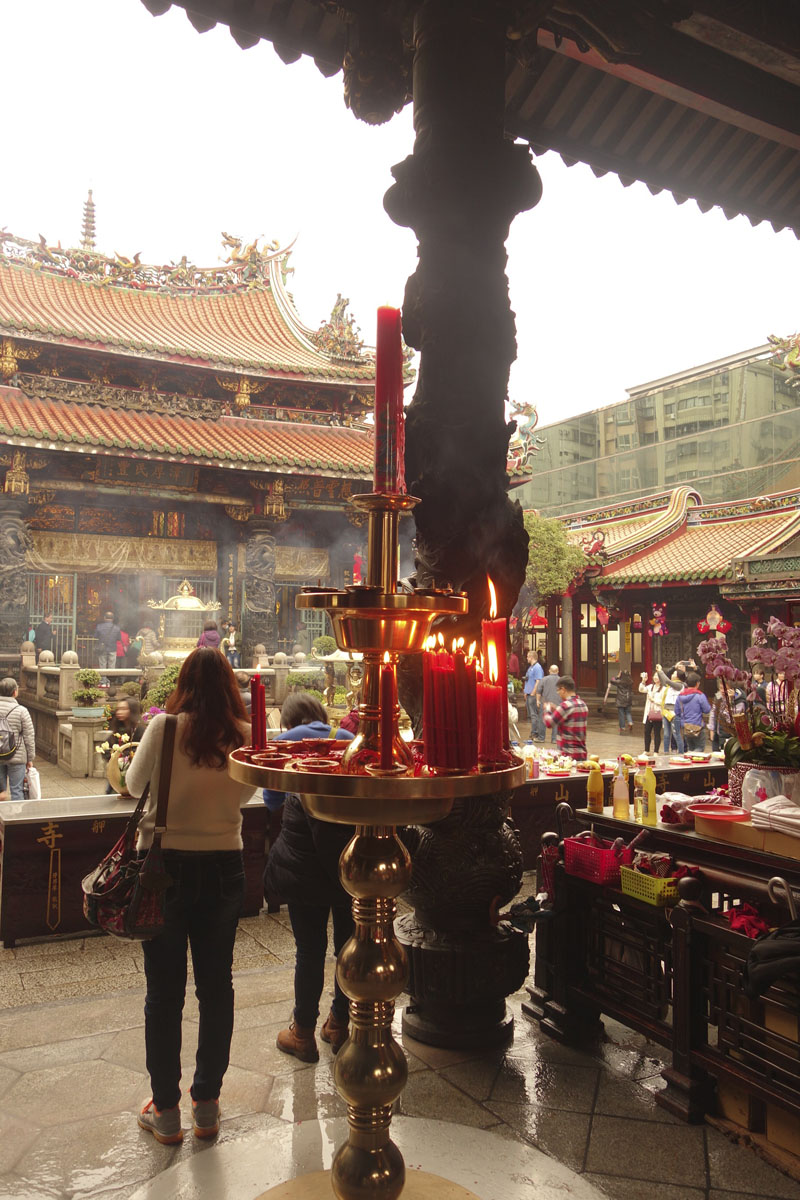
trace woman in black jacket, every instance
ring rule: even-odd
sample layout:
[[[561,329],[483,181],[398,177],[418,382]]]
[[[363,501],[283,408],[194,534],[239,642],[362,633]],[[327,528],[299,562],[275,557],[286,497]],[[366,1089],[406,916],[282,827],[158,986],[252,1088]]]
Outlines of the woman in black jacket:
[[[328,941],[328,919],[332,914],[334,954],[338,954],[354,931],[351,900],[339,882],[339,857],[355,832],[354,827],[317,820],[306,813],[297,795],[288,793],[285,799],[281,831],[270,851],[264,878],[265,892],[277,894],[287,905],[296,943],[295,1000],[292,1022],[277,1035],[277,1048],[306,1062],[317,1062],[319,1057],[315,1031],[324,983],[324,970]],[[348,1001],[335,979],[331,1010],[321,1029],[321,1040],[330,1043],[334,1055],[348,1037],[349,1013]]]

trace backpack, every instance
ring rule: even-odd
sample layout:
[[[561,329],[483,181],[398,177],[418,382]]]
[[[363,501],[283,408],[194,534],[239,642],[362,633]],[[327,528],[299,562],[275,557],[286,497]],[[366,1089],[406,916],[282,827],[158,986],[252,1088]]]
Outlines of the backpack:
[[[16,754],[19,744],[15,735],[9,723],[7,714],[5,715],[0,715],[0,761],[8,761]]]

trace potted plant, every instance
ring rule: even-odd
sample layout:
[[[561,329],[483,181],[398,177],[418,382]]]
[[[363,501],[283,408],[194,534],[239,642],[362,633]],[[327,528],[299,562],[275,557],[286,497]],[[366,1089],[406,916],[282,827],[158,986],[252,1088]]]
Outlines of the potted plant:
[[[771,617],[766,632],[758,626],[753,631],[753,645],[745,651],[748,662],[774,672],[778,677],[763,690],[757,689],[751,672],[736,668],[729,659],[726,637],[719,634],[700,644],[697,649],[708,676],[721,679],[730,724],[735,731],[725,744],[725,764],[728,769],[730,798],[736,803],[741,803],[741,786],[747,771],[755,767],[767,768],[791,777],[800,771],[800,714],[798,707],[800,680],[800,630]],[[738,702],[732,694],[732,688],[740,689]],[[769,646],[769,638],[775,639],[776,648]]]
[[[75,677],[78,687],[73,691],[72,702],[73,717],[102,717],[104,712],[104,704],[97,703],[105,698],[105,693],[99,686],[101,678],[99,672],[93,669],[84,668],[77,671]]]

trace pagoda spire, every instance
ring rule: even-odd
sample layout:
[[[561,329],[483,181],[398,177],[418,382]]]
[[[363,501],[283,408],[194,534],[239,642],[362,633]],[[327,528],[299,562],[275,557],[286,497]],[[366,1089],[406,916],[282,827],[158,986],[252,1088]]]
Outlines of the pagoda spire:
[[[87,251],[92,251],[95,247],[95,207],[92,189],[88,189],[88,197],[83,207],[83,223],[81,241],[81,248]]]

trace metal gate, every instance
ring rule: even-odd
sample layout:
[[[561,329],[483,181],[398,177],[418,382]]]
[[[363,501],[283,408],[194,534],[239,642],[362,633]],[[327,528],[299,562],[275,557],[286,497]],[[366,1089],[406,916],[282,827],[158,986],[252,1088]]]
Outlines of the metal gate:
[[[77,575],[72,573],[56,574],[37,573],[29,575],[29,602],[30,624],[35,628],[46,615],[52,615],[53,643],[52,647],[56,662],[59,662],[64,651],[73,649],[75,644],[77,581]]]

